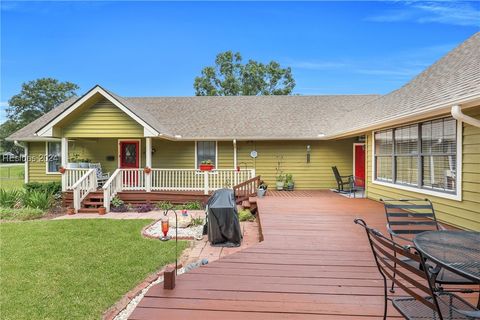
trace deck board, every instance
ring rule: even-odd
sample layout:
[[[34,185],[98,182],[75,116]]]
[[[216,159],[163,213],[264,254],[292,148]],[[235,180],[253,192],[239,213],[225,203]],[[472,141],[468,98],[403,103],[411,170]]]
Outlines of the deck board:
[[[129,318],[138,320],[155,319],[185,319],[189,318],[208,319],[327,319],[343,320],[364,319],[380,319],[383,314],[383,283],[376,267],[363,229],[353,223],[354,217],[362,217],[373,227],[385,231],[385,220],[383,206],[379,203],[365,199],[349,199],[327,191],[279,192],[258,200],[260,220],[264,241],[178,277],[176,289],[169,291],[158,285],[151,288]],[[390,305],[389,318],[400,318],[399,314]]]

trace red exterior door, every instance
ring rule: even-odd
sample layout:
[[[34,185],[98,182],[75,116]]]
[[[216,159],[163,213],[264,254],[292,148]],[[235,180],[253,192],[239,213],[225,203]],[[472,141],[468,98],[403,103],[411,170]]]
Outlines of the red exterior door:
[[[120,141],[120,168],[139,168],[139,141]]]
[[[357,182],[359,186],[364,186],[365,176],[365,145],[361,144],[356,144],[355,146],[354,144],[355,150],[354,157],[355,169],[354,176],[363,180]]]
[[[120,151],[119,160],[120,158],[120,168],[129,169],[135,168],[139,168],[140,152],[139,145],[139,141],[120,141],[119,147]],[[123,171],[123,182],[125,186],[133,187],[137,187],[139,183],[139,177],[137,171]]]

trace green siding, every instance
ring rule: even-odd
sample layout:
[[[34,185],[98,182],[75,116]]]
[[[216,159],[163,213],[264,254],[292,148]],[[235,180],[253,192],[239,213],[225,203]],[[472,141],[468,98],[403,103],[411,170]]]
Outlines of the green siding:
[[[191,141],[185,142],[180,142],[156,139],[154,139],[152,145],[156,150],[152,158],[152,166],[155,168],[170,168],[191,169],[195,169],[195,143]]]
[[[28,171],[29,181],[42,182],[57,181],[61,181],[61,175],[56,173],[52,174],[46,174],[46,161],[45,163],[46,156],[46,142],[29,142],[28,145],[28,150],[29,156],[28,158],[29,162],[28,167]]]
[[[372,183],[372,154],[373,140],[372,133],[368,133],[367,142],[367,197],[377,200],[381,198],[429,198],[433,203],[438,219],[446,223],[462,228],[480,231],[480,129],[464,123],[463,128],[463,156],[462,163],[463,167],[462,178],[462,201],[451,200],[429,195],[422,194],[420,190],[417,192],[413,192],[402,190],[392,187],[387,187]],[[480,119],[480,107],[476,107],[465,113]]]
[[[63,129],[63,135],[66,137],[70,137],[74,138],[85,137],[125,138],[130,137],[144,137],[144,132],[143,127],[121,110],[106,99],[105,99],[84,110],[77,116],[74,115],[72,120],[62,125]]]
[[[255,168],[257,173],[269,184],[272,189],[275,188],[275,181],[277,162],[277,156],[283,156],[282,167],[283,172],[292,174],[295,182],[296,189],[327,189],[336,187],[336,183],[331,168],[333,166],[337,166],[341,174],[345,175],[352,174],[353,166],[353,139],[343,139],[345,140],[327,141],[273,141],[237,142],[238,163],[242,169],[247,164],[248,168]],[[311,145],[311,161],[307,164],[307,145]],[[250,158],[250,152],[255,149],[259,156],[255,159]]]

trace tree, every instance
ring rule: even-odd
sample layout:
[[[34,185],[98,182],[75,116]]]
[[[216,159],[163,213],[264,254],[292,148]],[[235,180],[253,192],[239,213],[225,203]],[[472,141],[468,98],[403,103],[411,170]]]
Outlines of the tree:
[[[7,115],[8,119],[15,121],[18,125],[22,127],[48,112],[58,105],[75,95],[75,91],[80,88],[76,84],[69,82],[60,82],[59,80],[51,78],[41,78],[36,80],[30,81],[22,84],[22,88],[19,94],[14,95],[8,102]]]
[[[22,88],[20,92],[12,97],[8,102],[9,106],[7,109],[7,121],[0,125],[0,147],[5,151],[10,151],[19,154],[19,148],[14,146],[13,142],[5,141],[5,138],[44,114],[48,112],[58,105],[75,95],[75,91],[79,88],[76,84],[69,82],[60,82],[59,80],[51,78],[41,78],[36,80],[30,81],[22,84]]]
[[[246,64],[242,64],[242,58],[239,52],[226,51],[218,54],[215,60],[215,66],[209,66],[202,69],[201,75],[195,78],[194,84],[195,94],[198,96],[224,96],[247,95],[287,95],[291,94],[295,86],[295,82],[290,67],[282,68],[278,62],[272,61],[267,64],[260,63],[254,60],[249,60]]]

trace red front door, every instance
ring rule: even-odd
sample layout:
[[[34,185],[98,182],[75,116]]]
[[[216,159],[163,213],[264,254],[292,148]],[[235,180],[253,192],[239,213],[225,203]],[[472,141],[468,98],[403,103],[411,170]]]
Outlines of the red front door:
[[[120,144],[120,168],[139,168],[139,141],[121,141]]]
[[[120,141],[119,147],[120,151],[119,160],[120,158],[120,168],[128,169],[139,168],[139,157],[140,153],[139,146],[139,141]],[[123,182],[126,186],[133,187],[138,186],[139,180],[137,171],[132,171],[128,170],[122,172],[123,176]]]
[[[360,186],[364,186],[365,176],[365,145],[363,144],[356,144],[355,147],[354,159],[355,165],[355,169],[354,176],[363,180],[358,180],[357,183]]]

